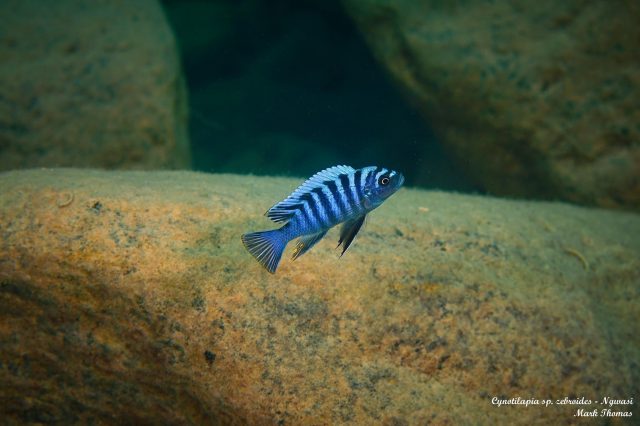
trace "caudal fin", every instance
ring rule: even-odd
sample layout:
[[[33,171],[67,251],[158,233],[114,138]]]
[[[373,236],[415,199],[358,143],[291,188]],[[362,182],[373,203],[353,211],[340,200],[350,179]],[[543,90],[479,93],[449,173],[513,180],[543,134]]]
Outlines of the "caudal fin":
[[[278,229],[275,230],[255,232],[242,235],[242,241],[247,250],[252,254],[261,265],[271,273],[275,273],[277,267],[285,247],[288,242],[284,237],[282,232]]]

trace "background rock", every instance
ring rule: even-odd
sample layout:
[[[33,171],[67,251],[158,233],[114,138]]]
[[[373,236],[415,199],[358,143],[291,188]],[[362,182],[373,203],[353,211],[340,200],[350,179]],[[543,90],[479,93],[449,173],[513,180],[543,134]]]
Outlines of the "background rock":
[[[187,125],[186,92],[174,38],[158,3],[154,0],[94,2],[67,0],[53,2],[10,0],[0,2],[0,170],[42,166],[69,166],[141,169],[146,168],[173,168],[190,167],[190,158]]]
[[[345,6],[362,30],[378,58],[391,72],[425,114],[442,141],[456,154],[472,177],[492,193],[567,200],[592,205],[640,209],[640,92],[633,89],[640,86],[640,25],[640,4],[636,1],[534,1],[487,2],[470,0],[452,3],[438,1],[344,0]]]
[[[190,95],[190,131],[194,169],[209,172],[301,176],[308,175],[334,164],[361,166],[376,164],[403,171],[410,185],[460,191],[478,190],[444,151],[417,110],[408,105],[382,65],[375,60],[359,31],[337,0],[251,0],[239,1],[164,0],[163,4],[180,46]]]
[[[581,208],[560,204],[522,202],[404,189],[373,213],[359,240],[342,259],[335,250],[336,231],[297,262],[289,261],[290,247],[276,275],[264,272],[242,246],[239,236],[244,232],[271,227],[262,212],[298,184],[298,180],[171,172],[108,172],[65,170],[44,170],[0,173],[0,382],[0,415],[10,423],[39,422],[63,423],[82,422],[305,424],[322,422],[364,424],[497,424],[572,423],[577,406],[494,407],[491,397],[565,398],[628,398],[639,395],[640,239],[640,216]]]

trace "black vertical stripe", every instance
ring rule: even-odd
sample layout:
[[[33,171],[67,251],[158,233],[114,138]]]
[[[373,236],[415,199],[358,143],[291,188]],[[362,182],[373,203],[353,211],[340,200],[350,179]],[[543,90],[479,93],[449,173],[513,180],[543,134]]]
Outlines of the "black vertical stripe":
[[[331,207],[330,201],[319,186],[311,190],[318,195],[321,205],[320,207],[324,210],[329,222],[325,225],[329,225],[337,222],[337,218]]]
[[[365,182],[367,184],[373,184],[372,179],[375,179],[375,175],[380,171],[383,170],[379,167],[378,167],[374,170],[369,172],[366,177]]]
[[[309,207],[313,216],[311,223],[313,228],[320,228],[324,226],[324,224],[322,220],[322,216],[321,216],[315,201],[311,193],[306,193],[300,196],[300,200],[305,201]]]
[[[309,225],[312,223],[308,213],[307,214],[307,210],[305,208],[304,203],[300,203],[302,204],[298,204],[301,217],[301,221],[305,223],[303,224]]]
[[[344,193],[347,199],[347,202],[350,208],[350,210],[352,210],[357,208],[357,204],[355,202],[353,194],[349,185],[349,180],[348,175],[344,174],[340,174],[342,175],[339,175],[340,182]]]
[[[378,166],[373,172],[371,176],[369,178],[373,177],[374,180],[375,178],[375,176],[380,172],[384,170],[384,168]]]
[[[287,214],[283,213],[282,214],[282,215],[288,217],[286,218],[290,219],[296,215],[297,211],[302,211],[304,214],[304,205],[301,203],[296,203],[298,204],[293,204],[284,206],[280,208],[280,210],[287,211],[291,212]]]
[[[341,217],[345,216],[348,210],[342,197],[338,189],[337,184],[334,180],[325,182],[325,183],[330,191],[334,200],[334,204],[337,208],[338,212],[338,216]]]
[[[362,189],[361,182],[362,173],[361,169],[359,169],[355,172],[354,177],[354,183],[358,200],[358,205],[362,205],[364,198],[363,187]]]

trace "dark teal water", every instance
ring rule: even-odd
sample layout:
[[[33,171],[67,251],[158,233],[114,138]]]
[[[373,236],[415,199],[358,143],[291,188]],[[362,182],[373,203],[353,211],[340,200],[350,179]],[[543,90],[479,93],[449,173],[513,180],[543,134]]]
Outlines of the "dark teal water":
[[[165,0],[164,5],[181,47],[190,97],[191,117],[190,129],[194,167],[202,171],[307,176],[332,165],[345,164],[355,166],[380,165],[402,171],[407,178],[408,185],[464,191],[479,190],[465,178],[462,165],[456,165],[442,148],[417,110],[410,105],[371,54],[356,28],[334,1],[213,1]]]

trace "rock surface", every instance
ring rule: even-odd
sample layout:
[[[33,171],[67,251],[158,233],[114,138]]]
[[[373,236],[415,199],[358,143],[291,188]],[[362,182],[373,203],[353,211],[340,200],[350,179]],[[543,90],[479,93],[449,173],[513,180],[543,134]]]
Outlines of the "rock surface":
[[[359,25],[377,57],[406,90],[438,132],[441,139],[455,153],[471,176],[492,193],[567,200],[584,204],[640,210],[640,91],[633,89],[640,86],[640,25],[640,3],[636,1],[601,2],[567,1],[533,1],[487,2],[470,0],[452,3],[434,0],[412,1],[382,0],[342,0],[350,14]]]
[[[34,0],[7,0],[0,3],[0,170],[33,167],[68,166],[133,169],[190,167],[190,157],[187,130],[187,114],[186,91],[174,38],[157,0],[92,2],[73,0],[45,2]]]
[[[404,189],[373,214],[357,242],[342,259],[335,250],[336,231],[297,261],[289,261],[290,246],[276,275],[270,275],[244,250],[239,237],[243,232],[271,227],[262,212],[296,186],[299,180],[180,172],[105,172],[64,169],[0,173],[0,406],[0,416],[10,423],[79,423],[308,424],[554,424],[575,422],[576,408],[594,409],[600,406],[493,406],[491,398],[629,398],[640,394],[639,340],[640,294],[640,216],[550,203],[534,203]]]

